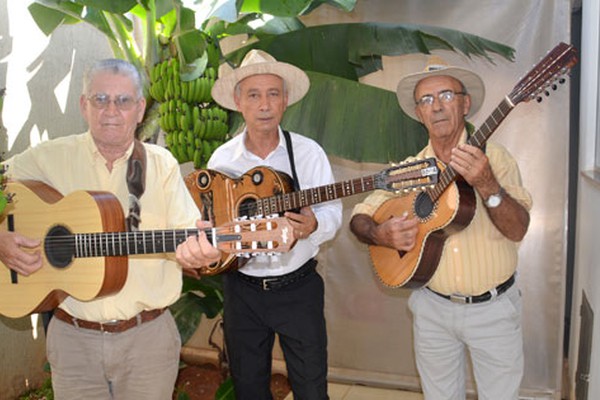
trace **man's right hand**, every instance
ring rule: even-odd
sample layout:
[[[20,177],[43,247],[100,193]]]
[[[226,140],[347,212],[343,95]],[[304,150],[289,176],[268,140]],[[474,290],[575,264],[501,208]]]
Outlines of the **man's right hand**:
[[[405,215],[402,216],[390,218],[377,226],[374,231],[375,242],[379,245],[388,247],[403,251],[408,251],[412,250],[416,243],[416,236],[418,232],[418,218],[409,218]]]
[[[363,214],[356,214],[350,222],[350,228],[361,242],[371,245],[375,245],[388,247],[404,251],[410,251],[416,245],[416,236],[418,232],[418,218],[408,218],[407,214],[391,218],[378,225],[370,216]]]
[[[22,275],[27,276],[38,270],[42,267],[42,258],[40,249],[41,241],[36,239],[31,239],[14,232],[0,232],[0,261],[7,267]],[[38,249],[34,251],[25,251],[25,249],[31,250]]]

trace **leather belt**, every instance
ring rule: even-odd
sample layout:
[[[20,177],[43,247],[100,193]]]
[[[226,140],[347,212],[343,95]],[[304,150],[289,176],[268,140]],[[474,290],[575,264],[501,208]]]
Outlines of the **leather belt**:
[[[427,287],[431,292],[439,296],[451,301],[455,303],[468,304],[472,304],[485,302],[493,299],[505,292],[514,284],[515,280],[514,274],[509,279],[504,282],[493,289],[480,295],[474,296],[465,296],[453,294],[454,295],[445,295],[437,292]]]
[[[310,259],[298,269],[287,274],[276,276],[257,277],[244,274],[242,272],[236,271],[237,276],[241,279],[256,286],[265,291],[277,289],[280,289],[300,280],[305,277],[314,272],[317,262],[315,259]]]
[[[69,324],[79,328],[94,330],[111,333],[119,333],[153,320],[163,314],[166,308],[147,311],[143,311],[130,319],[126,320],[118,320],[102,323],[84,320],[73,317],[61,308],[58,308],[54,310],[53,316]]]

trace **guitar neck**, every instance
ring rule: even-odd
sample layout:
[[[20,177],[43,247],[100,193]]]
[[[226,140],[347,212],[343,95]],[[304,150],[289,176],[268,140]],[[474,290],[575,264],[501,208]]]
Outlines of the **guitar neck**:
[[[264,198],[257,201],[256,208],[257,215],[270,215],[313,205],[375,190],[383,185],[380,174],[367,176],[326,185],[314,188],[297,191]]]
[[[121,232],[93,233],[86,233],[57,237],[48,236],[47,240],[54,244],[62,243],[64,247],[71,249],[74,256],[79,258],[84,257],[125,256],[129,255],[144,254],[170,253],[175,251],[178,245],[185,241],[189,236],[198,236],[198,229],[181,229],[179,230],[164,230]],[[208,240],[212,241],[212,230],[205,230]]]
[[[475,146],[483,150],[485,144],[490,137],[501,123],[515,106],[507,97],[501,102],[486,120],[480,128],[467,139],[467,144]],[[440,175],[437,186],[428,191],[433,201],[437,201],[442,194],[451,183],[455,181],[458,175],[452,167],[448,166]]]

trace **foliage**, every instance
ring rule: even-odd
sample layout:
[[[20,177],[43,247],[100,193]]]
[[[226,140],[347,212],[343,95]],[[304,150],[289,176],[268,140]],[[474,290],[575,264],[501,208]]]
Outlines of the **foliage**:
[[[203,314],[208,318],[214,318],[223,310],[223,301],[221,276],[205,276],[200,280],[184,276],[184,281],[182,290],[183,294],[179,300],[170,307],[171,312],[175,318],[183,343],[187,342],[196,330]]]
[[[264,48],[278,59],[298,66],[311,74],[311,89],[308,96],[295,107],[303,111],[284,120],[287,129],[300,132],[319,141],[328,153],[356,161],[385,162],[401,159],[417,151],[423,143],[422,128],[403,113],[391,99],[393,92],[381,90],[366,90],[367,86],[358,82],[358,78],[382,68],[381,57],[444,50],[460,52],[469,57],[483,57],[493,63],[495,55],[513,61],[515,50],[502,44],[454,30],[430,26],[374,23],[336,24],[306,28],[300,17],[326,4],[348,12],[353,10],[356,0],[265,0],[200,0],[184,4],[178,0],[36,0],[30,7],[31,14],[43,32],[50,35],[59,25],[83,22],[90,24],[106,35],[116,57],[126,58],[143,69],[148,77],[154,65],[170,57],[178,57],[183,79],[193,80],[201,76],[208,65],[213,63],[237,65],[250,48]],[[150,99],[141,136],[145,138],[156,137],[159,114],[155,102]],[[222,54],[219,41],[235,35],[247,35],[248,45],[230,54]],[[143,28],[143,40],[139,45],[132,37],[137,20]],[[234,133],[240,122],[239,116],[231,116],[230,132]],[[334,84],[337,90],[327,96],[325,102],[320,96]],[[355,139],[363,145],[348,146]],[[315,72],[322,78],[313,79]]]

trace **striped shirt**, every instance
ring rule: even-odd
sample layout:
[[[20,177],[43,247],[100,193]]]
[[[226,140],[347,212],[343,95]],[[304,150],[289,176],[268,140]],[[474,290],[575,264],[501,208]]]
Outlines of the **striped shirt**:
[[[497,286],[514,274],[518,263],[518,243],[509,240],[494,226],[479,195],[476,193],[476,212],[470,224],[464,229],[448,237],[437,269],[427,286],[437,292],[445,294],[458,294],[468,296],[479,295]],[[495,177],[508,194],[527,209],[531,209],[532,203],[531,195],[522,185],[521,178],[517,163],[504,147],[496,143],[488,142],[486,146],[486,153]],[[363,201],[355,206],[353,214],[364,214],[372,216],[385,201],[396,195],[392,193],[378,190],[374,192]],[[420,158],[435,157],[430,142],[416,157]],[[461,141],[465,143],[466,133]]]

